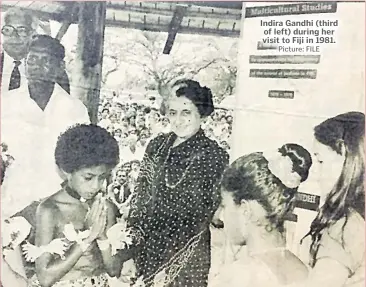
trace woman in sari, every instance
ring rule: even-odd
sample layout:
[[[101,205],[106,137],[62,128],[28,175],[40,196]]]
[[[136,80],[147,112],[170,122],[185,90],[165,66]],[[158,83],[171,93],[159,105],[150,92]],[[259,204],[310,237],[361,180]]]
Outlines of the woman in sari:
[[[207,138],[201,128],[201,123],[203,119],[211,114],[214,110],[211,91],[205,87],[201,87],[199,83],[191,80],[185,80],[174,83],[172,94],[166,105],[167,116],[170,121],[172,132],[158,136],[151,141],[147,147],[138,179],[136,192],[131,204],[131,209],[128,220],[129,225],[134,231],[133,235],[135,244],[133,258],[137,271],[137,276],[147,287],[159,281],[160,286],[191,286],[200,287],[207,286],[208,275],[210,267],[210,233],[209,226],[213,216],[219,204],[219,196],[217,188],[220,178],[228,162],[228,154],[214,141]]]

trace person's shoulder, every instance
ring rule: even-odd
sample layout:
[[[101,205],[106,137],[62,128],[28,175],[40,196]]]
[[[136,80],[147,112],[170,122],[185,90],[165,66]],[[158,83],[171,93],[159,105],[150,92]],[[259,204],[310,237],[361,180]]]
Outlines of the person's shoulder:
[[[43,216],[41,217],[47,216],[51,216],[53,219],[56,215],[57,216],[59,210],[57,197],[59,196],[56,194],[54,194],[40,202],[40,203],[37,208],[37,210],[36,212],[38,216]]]
[[[78,99],[78,97],[75,94],[71,93],[70,94],[68,93],[59,86],[60,85],[55,84],[55,91],[62,101],[66,104],[68,104],[73,107],[76,108],[86,109],[86,107],[79,97]]]
[[[363,218],[355,211],[351,211],[348,216],[341,219],[336,222],[328,228],[327,232],[330,236],[338,241],[342,240],[346,241],[350,240],[351,242],[355,242],[355,240],[359,241],[362,237],[364,242],[364,226],[365,222]],[[346,245],[349,242],[345,242]],[[361,235],[363,236],[356,236]]]
[[[294,254],[293,253],[288,251],[286,255],[286,259],[282,266],[284,266],[283,267],[281,271],[280,269],[279,280],[283,285],[292,284],[298,282],[304,281],[308,276],[309,271],[305,264]]]
[[[148,144],[148,147],[151,148],[155,148],[159,146],[169,137],[170,133],[160,133],[155,137],[150,140]]]
[[[318,255],[319,258],[324,257],[329,257],[334,259],[341,263],[351,270],[353,270],[362,262],[364,262],[365,251],[364,247],[365,243],[364,230],[364,219],[355,211],[351,211],[348,216],[339,220],[329,227],[324,233],[322,237],[321,247],[319,248]]]
[[[6,103],[18,102],[23,99],[25,95],[27,99],[29,98],[29,94],[28,87],[27,83],[22,83],[18,89],[8,90],[7,87],[1,87],[1,98],[2,104],[4,104],[6,100]]]
[[[253,266],[244,261],[245,262],[237,260],[232,263],[225,265],[221,267],[219,273],[210,280],[209,285],[212,287],[223,287],[230,286],[235,287],[250,286],[251,277]]]
[[[204,135],[206,146],[205,144],[206,155],[207,155],[211,157],[213,156],[218,158],[219,159],[224,161],[228,161],[229,159],[229,155],[225,149],[220,146],[217,142],[217,141],[211,139],[205,136]]]

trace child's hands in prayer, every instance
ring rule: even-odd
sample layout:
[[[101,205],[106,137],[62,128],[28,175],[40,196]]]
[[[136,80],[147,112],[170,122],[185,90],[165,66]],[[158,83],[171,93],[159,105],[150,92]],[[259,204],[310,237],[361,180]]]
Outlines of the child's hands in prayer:
[[[86,216],[85,221],[85,223],[86,227],[90,229],[91,231],[89,238],[93,240],[103,237],[105,237],[105,231],[107,220],[107,211],[106,198],[101,195],[103,194],[100,193],[96,195],[96,196],[90,210]]]

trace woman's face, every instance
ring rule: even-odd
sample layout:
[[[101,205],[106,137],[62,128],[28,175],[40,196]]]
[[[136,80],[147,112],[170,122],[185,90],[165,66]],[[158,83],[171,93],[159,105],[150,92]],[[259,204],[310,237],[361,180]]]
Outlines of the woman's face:
[[[314,173],[317,180],[321,189],[321,192],[323,196],[327,195],[332,189],[335,185],[341,174],[343,167],[345,156],[337,153],[329,147],[315,140],[313,145],[314,159]]]
[[[178,137],[186,139],[194,135],[199,129],[202,121],[201,117],[197,108],[192,101],[183,96],[179,97],[174,96],[168,100],[168,118],[171,125],[171,129]]]
[[[242,245],[245,243],[247,236],[247,232],[245,227],[247,224],[246,220],[243,214],[243,208],[235,203],[232,194],[226,191],[222,191],[222,205],[221,207],[223,216],[224,226],[224,230],[226,235],[232,244],[237,245]]]

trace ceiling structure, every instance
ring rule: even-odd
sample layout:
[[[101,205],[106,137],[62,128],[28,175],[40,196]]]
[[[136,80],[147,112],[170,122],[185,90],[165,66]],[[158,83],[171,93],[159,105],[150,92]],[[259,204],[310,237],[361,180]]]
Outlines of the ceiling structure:
[[[119,27],[146,31],[161,32],[167,32],[168,35],[163,54],[169,54],[175,39],[177,33],[191,34],[210,35],[225,37],[239,37],[240,33],[240,23],[242,15],[242,2],[235,1],[231,2],[227,2],[223,1],[219,2],[208,1],[192,2],[178,1],[180,2],[151,2],[123,1],[108,1],[106,4],[106,20],[105,22],[107,27]],[[2,11],[14,6],[30,10],[43,20],[52,20],[64,23],[64,28],[73,23],[78,23],[78,2],[74,1],[55,1],[51,2],[35,1],[1,1],[1,6]]]

